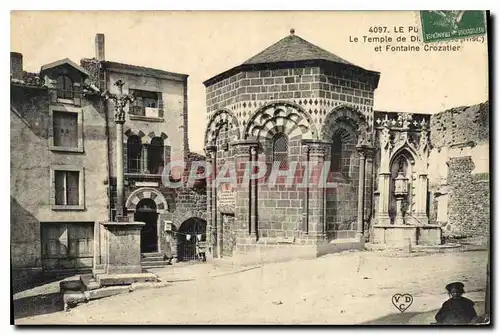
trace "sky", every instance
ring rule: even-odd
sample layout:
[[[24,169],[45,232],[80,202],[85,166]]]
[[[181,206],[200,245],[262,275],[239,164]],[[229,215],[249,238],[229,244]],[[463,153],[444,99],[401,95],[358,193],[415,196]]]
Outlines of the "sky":
[[[204,129],[206,125],[205,92],[203,81],[243,62],[289,34],[291,28],[295,29],[295,34],[361,67],[381,73],[379,85],[375,93],[375,110],[433,113],[455,107],[480,103],[488,100],[488,71],[487,42],[452,43],[460,46],[460,51],[434,52],[377,52],[373,49],[379,43],[363,43],[363,36],[391,36],[395,41],[394,27],[403,27],[405,33],[401,35],[409,38],[408,27],[420,27],[418,13],[406,11],[336,12],[332,11],[280,12],[273,11],[219,12],[188,11],[170,12],[81,11],[65,12],[42,11],[13,11],[11,15],[11,51],[23,53],[24,70],[37,73],[42,65],[67,57],[78,63],[82,58],[94,56],[94,40],[96,32],[105,34],[106,60],[156,68],[168,71],[188,74],[189,142],[191,150],[202,153]],[[387,33],[369,33],[370,27],[387,27]],[[349,42],[358,36],[358,43]],[[422,48],[424,44],[412,43]]]

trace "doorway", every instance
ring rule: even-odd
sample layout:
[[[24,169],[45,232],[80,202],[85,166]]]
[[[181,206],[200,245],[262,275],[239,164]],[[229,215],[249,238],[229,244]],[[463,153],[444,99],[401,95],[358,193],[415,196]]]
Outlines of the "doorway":
[[[156,207],[156,203],[151,199],[143,199],[138,202],[134,216],[134,220],[138,222],[143,222],[146,224],[141,231],[141,253],[149,253],[158,252],[158,215]]]
[[[206,221],[202,219],[198,218],[190,218],[181,224],[178,233],[177,241],[178,249],[178,257],[179,261],[190,261],[199,260],[197,250],[197,246],[200,247],[204,246],[206,243]]]

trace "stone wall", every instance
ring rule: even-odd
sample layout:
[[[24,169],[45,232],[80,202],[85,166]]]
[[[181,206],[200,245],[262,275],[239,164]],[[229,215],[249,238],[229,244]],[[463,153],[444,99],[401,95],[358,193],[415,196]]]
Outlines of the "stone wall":
[[[206,180],[201,180],[191,185],[185,185],[176,189],[161,187],[160,190],[167,200],[168,206],[168,212],[163,215],[161,219],[171,221],[173,232],[166,232],[165,229],[161,229],[161,238],[162,248],[167,256],[172,255],[175,259],[177,256],[179,237],[176,233],[184,222],[192,218],[198,218],[202,220],[206,223],[209,217],[209,213],[207,213],[207,197],[205,185]],[[194,161],[205,161],[204,157],[200,155],[187,154],[187,158],[186,171],[190,171]]]
[[[297,186],[299,179],[298,177],[294,183],[288,183],[285,177],[277,174],[274,185],[270,174],[273,168],[272,153],[272,146],[268,145],[258,157],[260,161],[265,162],[268,167],[266,177],[258,182],[257,200],[258,218],[258,228],[259,236],[264,238],[269,237],[273,238],[278,237],[297,237],[297,232],[302,226],[302,221],[304,189]],[[296,162],[300,162],[303,155],[303,148],[299,139],[290,139],[288,147],[288,163]],[[264,145],[270,143],[263,143]]]
[[[489,141],[489,102],[466,107],[459,107],[436,114],[431,117],[431,139],[432,149],[429,156],[429,196],[430,222],[443,225],[443,235],[451,236],[485,235],[489,233],[490,215],[490,185],[489,156],[490,152]]]
[[[448,110],[432,115],[431,120],[431,142],[434,148],[448,147],[459,144],[464,144],[472,141],[477,143],[484,142],[489,142],[489,102],[476,105],[464,107],[459,107]]]
[[[488,235],[490,231],[490,185],[489,174],[471,174],[474,167],[471,157],[461,157],[459,158],[451,158],[449,164],[450,171],[448,181],[450,189],[448,207],[448,221],[444,229],[445,235],[466,236]]]

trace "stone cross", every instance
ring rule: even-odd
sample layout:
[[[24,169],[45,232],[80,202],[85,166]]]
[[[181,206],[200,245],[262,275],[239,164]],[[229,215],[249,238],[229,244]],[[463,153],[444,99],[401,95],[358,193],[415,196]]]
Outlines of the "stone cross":
[[[125,109],[124,109],[129,102],[131,103],[135,101],[134,95],[130,94],[123,94],[123,85],[125,84],[122,80],[118,80],[114,85],[118,87],[119,91],[119,94],[113,94],[106,91],[103,95],[104,99],[107,100],[111,99],[114,103],[115,115],[114,119],[115,123],[125,123]]]
[[[125,108],[128,103],[134,102],[134,96],[129,94],[123,94],[123,86],[125,83],[121,80],[117,80],[114,85],[118,87],[119,91],[119,95],[112,94],[107,91],[103,94],[103,97],[106,101],[110,99],[114,101],[115,113],[114,120],[117,128],[116,137],[117,144],[116,151],[116,164],[117,192],[116,217],[118,221],[123,219],[125,210],[124,205],[124,166],[123,158],[124,154],[123,141],[123,125],[125,122]]]

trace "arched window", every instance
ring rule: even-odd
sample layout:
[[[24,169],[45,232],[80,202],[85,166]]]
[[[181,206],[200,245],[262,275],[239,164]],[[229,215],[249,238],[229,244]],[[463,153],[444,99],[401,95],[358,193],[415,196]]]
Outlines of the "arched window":
[[[160,168],[164,163],[164,143],[163,138],[159,137],[153,137],[150,144],[148,147],[148,156],[147,167],[150,174],[156,174],[160,172]]]
[[[331,148],[331,162],[330,171],[333,172],[341,172],[342,162],[342,141],[341,137],[337,135],[333,138]]]
[[[273,140],[273,162],[280,162],[279,168],[281,169],[289,167],[288,166],[288,137],[283,133],[279,133],[277,134],[276,134]]]
[[[127,145],[127,171],[130,173],[141,173],[141,168],[142,146],[141,140],[138,136],[134,135],[128,138]]]
[[[352,155],[355,151],[355,135],[349,130],[343,127],[339,127],[333,134],[331,141],[331,159],[330,172],[340,172],[345,177],[351,175],[353,166],[352,165]]]
[[[68,99],[72,99],[74,98],[74,94],[73,81],[67,76],[59,76],[57,79],[57,98]]]

